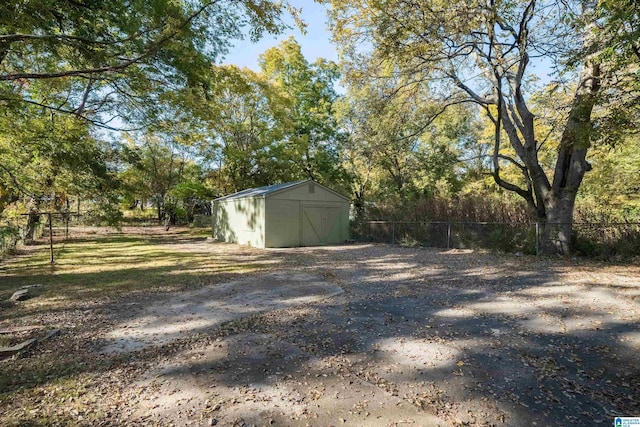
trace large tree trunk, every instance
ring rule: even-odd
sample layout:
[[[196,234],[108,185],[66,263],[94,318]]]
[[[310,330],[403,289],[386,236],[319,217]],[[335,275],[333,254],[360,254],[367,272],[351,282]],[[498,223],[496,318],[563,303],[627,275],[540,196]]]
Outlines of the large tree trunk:
[[[40,222],[40,214],[34,210],[30,210],[27,216],[27,221],[25,233],[25,241],[28,243],[33,242],[37,238],[36,233],[37,228]]]
[[[542,253],[567,255],[571,253],[573,213],[577,194],[585,173],[592,168],[586,160],[587,151],[590,145],[591,115],[600,85],[598,64],[587,64],[581,75],[581,79],[558,147],[558,154],[552,183],[548,179],[539,161],[537,142],[534,136],[534,117],[525,105],[524,98],[520,96],[515,97],[516,109],[503,102],[498,109],[502,120],[496,127],[496,142],[494,153],[494,180],[502,187],[515,192],[524,198],[544,226],[542,234]],[[499,159],[507,158],[521,170],[528,185],[525,189],[504,181],[500,176],[500,168]],[[500,154],[500,144],[501,122],[513,148],[523,163]]]
[[[591,166],[586,160],[587,151],[590,145],[590,136],[592,124],[591,116],[596,100],[596,95],[600,88],[600,76],[599,63],[589,63],[584,69],[560,143],[558,153],[551,190],[545,194],[543,202],[545,209],[545,224],[542,244],[543,252],[549,254],[556,254],[569,255],[572,249],[572,238],[573,214],[577,193],[586,172],[591,171]]]
[[[543,226],[541,236],[541,248],[543,253],[548,254],[553,254],[570,255],[572,248],[572,236],[573,214],[575,198],[558,199],[553,207],[546,210],[546,216],[543,220]]]
[[[572,111],[567,128],[564,133],[556,166],[553,186],[544,199],[544,217],[542,218],[544,225],[542,236],[542,247],[543,253],[552,254],[570,255],[572,250],[573,215],[577,193],[584,176],[591,168],[586,159],[587,148],[573,148],[588,143],[590,125],[590,118],[583,118],[577,121]],[[578,129],[582,135],[578,136],[566,130],[570,128],[574,130]]]
[[[27,222],[24,236],[25,242],[30,243],[41,236],[36,235],[37,230],[40,223],[40,200],[34,197],[33,204],[29,210],[27,217]]]
[[[364,233],[364,224],[366,216],[365,207],[365,200],[366,202],[364,185],[360,185],[354,193],[354,202],[355,216],[354,220],[355,226],[355,233],[361,237],[363,237]]]
[[[163,198],[157,197],[156,204],[156,209],[158,224],[162,224],[165,217],[165,211],[164,207]]]

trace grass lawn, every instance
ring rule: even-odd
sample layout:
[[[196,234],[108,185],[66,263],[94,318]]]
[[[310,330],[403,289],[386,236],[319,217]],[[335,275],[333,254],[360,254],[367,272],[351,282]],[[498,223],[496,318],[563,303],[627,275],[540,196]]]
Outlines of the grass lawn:
[[[168,291],[203,285],[235,274],[252,272],[264,266],[259,263],[238,263],[224,254],[213,256],[211,252],[180,251],[180,244],[207,240],[207,232],[200,230],[180,230],[167,235],[100,235],[78,238],[64,243],[56,243],[54,248],[55,264],[50,264],[48,243],[43,241],[22,251],[20,255],[0,265],[0,300],[6,301],[15,290],[25,285],[42,284],[42,288],[36,291],[40,297],[22,305],[20,310],[3,310],[2,320],[6,319],[11,311],[23,313],[25,309],[32,313],[58,308],[69,308],[70,304],[81,303],[99,298],[113,298],[140,292]]]
[[[50,265],[48,242],[44,240],[24,248],[16,255],[0,264],[0,329],[32,325],[61,329],[61,335],[40,344],[26,357],[15,357],[0,362],[0,411],[3,415],[2,425],[92,424],[109,416],[104,410],[104,405],[98,405],[123,379],[138,372],[145,363],[144,356],[132,362],[128,356],[104,356],[93,352],[98,344],[97,336],[130,310],[129,300],[142,297],[160,297],[165,293],[194,288],[270,268],[274,263],[262,253],[246,247],[230,256],[224,249],[199,252],[185,249],[190,243],[206,241],[208,230],[173,229],[168,233],[159,226],[153,233],[146,229],[144,234],[101,234],[77,236],[67,242],[56,242],[54,247],[55,263]],[[34,284],[43,286],[30,289],[35,297],[15,304],[8,299],[19,287]],[[3,335],[0,344],[12,344],[10,335]],[[99,412],[92,412],[92,408],[99,408]]]

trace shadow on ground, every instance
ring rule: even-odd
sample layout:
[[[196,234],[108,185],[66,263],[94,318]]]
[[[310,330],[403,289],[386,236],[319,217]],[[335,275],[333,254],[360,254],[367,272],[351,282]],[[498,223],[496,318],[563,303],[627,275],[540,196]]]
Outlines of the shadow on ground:
[[[38,356],[9,363],[1,385],[5,397],[12,393],[46,403],[49,390],[66,381],[74,381],[67,389],[82,387],[87,391],[75,398],[82,406],[99,408],[85,413],[82,420],[110,423],[217,422],[221,425],[337,425],[533,425],[610,424],[615,415],[639,415],[640,395],[635,386],[640,378],[636,357],[640,345],[638,267],[577,265],[561,261],[493,255],[468,251],[442,251],[369,245],[260,251],[187,239],[183,241],[151,241],[153,260],[169,264],[146,269],[149,280],[167,288],[148,296],[139,288],[125,299],[103,295],[90,303],[78,297],[78,303],[60,310],[56,315],[99,325],[77,327],[77,336],[63,335],[55,340],[73,345],[61,360]],[[189,327],[162,345],[122,354],[102,354],[109,331],[148,316],[151,311],[185,295],[213,298],[211,294],[170,286],[170,281],[199,283],[200,289],[231,283],[258,283],[266,277],[255,270],[274,271],[299,273],[324,278],[328,286],[341,286],[343,293],[320,300],[255,312],[214,323]],[[114,283],[119,281],[116,271],[79,274],[82,279],[65,278],[75,295],[90,282],[104,283],[103,274],[112,274]],[[23,280],[27,271],[7,269],[5,278]],[[8,310],[1,319],[20,319],[20,310]],[[137,245],[136,239],[115,244],[112,255],[117,256],[119,245]],[[213,264],[221,268],[224,281],[212,274]],[[19,404],[0,401],[8,409],[16,412]],[[78,416],[64,410],[59,419]],[[54,343],[42,350],[55,354]],[[258,267],[235,270],[245,263]],[[44,281],[50,276],[30,276]],[[162,309],[155,320],[162,323]],[[50,310],[40,316],[55,315]]]

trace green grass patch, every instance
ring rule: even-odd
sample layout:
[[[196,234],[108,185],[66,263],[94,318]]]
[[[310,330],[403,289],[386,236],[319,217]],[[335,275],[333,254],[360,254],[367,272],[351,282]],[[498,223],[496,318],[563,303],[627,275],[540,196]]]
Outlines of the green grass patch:
[[[54,245],[55,264],[51,264],[48,244],[43,241],[29,249],[29,255],[21,255],[0,264],[0,300],[5,301],[21,286],[39,284],[44,286],[33,290],[37,297],[21,303],[21,314],[26,309],[39,311],[54,307],[59,308],[81,301],[107,297],[111,298],[148,291],[177,290],[195,287],[225,279],[237,274],[248,273],[273,265],[267,254],[256,251],[255,261],[240,263],[232,256],[213,249],[214,245],[203,243],[207,235],[197,231],[187,230],[173,234],[159,236],[147,235],[94,235]],[[0,320],[10,314],[3,310]]]
[[[126,385],[150,363],[157,363],[160,352],[172,352],[171,348],[162,348],[133,355],[104,355],[97,352],[105,329],[129,314],[131,301],[138,307],[143,307],[147,295],[185,290],[234,279],[240,275],[277,268],[282,259],[272,253],[255,249],[206,243],[207,230],[180,230],[155,234],[145,230],[139,234],[86,234],[54,245],[55,264],[50,264],[49,244],[44,240],[23,249],[21,254],[0,262],[0,326],[37,325],[61,329],[60,335],[41,343],[27,354],[0,361],[0,411],[3,425],[89,425],[102,423],[127,406],[126,398],[115,399]],[[7,300],[20,286],[42,284],[31,290],[33,298],[16,304]],[[14,337],[6,336],[0,344],[13,344]]]

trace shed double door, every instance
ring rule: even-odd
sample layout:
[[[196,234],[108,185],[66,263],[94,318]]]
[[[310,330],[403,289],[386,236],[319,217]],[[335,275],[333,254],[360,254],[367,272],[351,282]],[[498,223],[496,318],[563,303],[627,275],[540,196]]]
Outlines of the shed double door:
[[[340,219],[340,206],[335,206],[302,205],[302,242],[303,246],[310,246],[334,243],[340,243],[335,240],[339,238]]]

